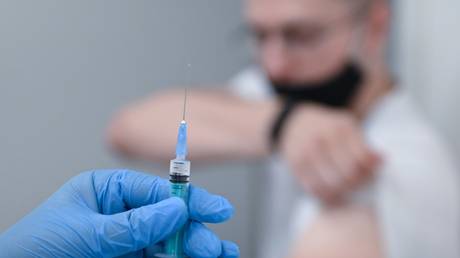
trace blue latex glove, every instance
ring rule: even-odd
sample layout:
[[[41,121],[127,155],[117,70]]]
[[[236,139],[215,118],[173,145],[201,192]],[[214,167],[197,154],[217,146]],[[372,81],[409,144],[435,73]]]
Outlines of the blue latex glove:
[[[219,223],[227,220],[233,215],[233,208],[225,198],[210,194],[202,189],[190,187],[189,210],[181,199],[169,198],[169,182],[157,177],[130,171],[118,171],[106,170],[87,172],[73,178],[63,186],[44,203],[0,236],[0,257],[114,257],[118,256],[131,257],[149,257],[161,248],[162,241],[189,221],[184,241],[186,255],[193,258],[218,257],[231,258],[240,256],[238,248],[234,243],[221,240],[202,223]]]

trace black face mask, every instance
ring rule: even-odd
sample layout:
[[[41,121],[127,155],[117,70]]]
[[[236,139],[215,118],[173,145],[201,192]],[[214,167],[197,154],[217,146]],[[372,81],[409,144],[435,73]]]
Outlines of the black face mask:
[[[313,102],[336,108],[343,108],[348,107],[360,88],[363,78],[363,74],[360,68],[355,63],[349,62],[339,73],[333,77],[324,81],[317,83],[291,84],[287,84],[272,82],[274,91],[281,97],[287,99],[285,100],[292,103],[307,102]]]

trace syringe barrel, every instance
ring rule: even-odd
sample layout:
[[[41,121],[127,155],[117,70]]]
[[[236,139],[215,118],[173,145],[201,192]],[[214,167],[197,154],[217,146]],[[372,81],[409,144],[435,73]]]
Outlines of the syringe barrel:
[[[174,234],[166,241],[165,246],[165,252],[169,257],[180,258],[185,258],[186,256],[183,249],[183,244],[185,232],[184,229],[186,228],[184,227]],[[177,197],[183,199],[186,204],[188,202],[189,192],[189,183],[177,183],[171,182],[170,191],[170,197]]]
[[[175,159],[170,161],[170,169],[169,173],[170,177],[170,197],[176,197],[181,198],[187,205],[189,196],[190,165],[190,161],[186,160],[179,159]],[[184,253],[183,247],[184,231],[184,227],[180,231],[174,234],[166,241],[165,246],[165,252],[167,257],[182,258],[186,257]]]

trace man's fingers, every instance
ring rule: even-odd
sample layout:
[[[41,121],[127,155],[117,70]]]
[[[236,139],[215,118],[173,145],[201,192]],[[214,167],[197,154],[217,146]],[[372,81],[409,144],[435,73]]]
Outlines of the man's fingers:
[[[329,157],[331,162],[345,182],[343,183],[348,186],[353,184],[356,179],[357,172],[355,168],[353,154],[350,153],[349,149],[350,149],[348,145],[349,143],[345,135],[345,139],[340,137],[334,138],[334,140],[329,143],[328,148]]]
[[[343,182],[344,180],[337,167],[335,166],[331,157],[330,143],[327,142],[327,140],[323,140],[317,147],[315,151],[311,151],[309,154],[309,160],[312,169],[313,170],[309,172],[312,173],[316,176],[316,179],[320,188],[318,198],[329,201],[333,200],[339,195],[341,190],[343,187]]]
[[[317,161],[313,158],[315,150],[309,150],[307,149],[302,151],[302,156],[296,157],[298,154],[299,153],[291,154],[287,157],[295,157],[295,158],[288,160],[290,169],[293,171],[302,187],[309,193],[320,198],[326,195],[326,188],[323,186],[325,185],[321,178],[318,174],[313,165]]]
[[[343,192],[343,180],[338,172],[333,170],[328,164],[323,163],[317,165],[315,170],[318,174],[322,183],[322,187],[319,198],[328,203],[336,202],[340,196]]]
[[[298,181],[301,185],[306,191],[307,192],[315,196],[319,196],[322,195],[322,190],[323,188],[319,181],[316,177],[312,171],[312,170],[307,167],[303,167],[303,168],[299,169],[301,168],[294,169],[297,176],[299,180]]]
[[[99,223],[95,225],[103,250],[107,250],[106,256],[119,256],[128,253],[140,250],[164,240],[173,233],[179,230],[186,222],[188,218],[187,208],[184,202],[178,198],[170,198],[152,205],[145,206],[135,209],[113,215],[100,215]]]
[[[220,223],[225,221],[229,219],[233,216],[234,212],[234,208],[227,199],[221,196],[208,193],[205,189],[192,186],[190,188],[189,204],[190,218],[201,222],[212,223]]]
[[[369,180],[369,172],[364,168],[360,165],[360,162],[355,155],[352,150],[357,143],[348,139],[343,139],[338,141],[335,148],[330,149],[331,153],[331,157],[332,163],[336,169],[337,176],[341,178],[341,183],[340,191],[337,193],[343,196],[358,189],[361,185]]]
[[[349,150],[353,157],[355,163],[354,164],[355,168],[361,175],[362,180],[358,181],[361,183],[369,179],[377,168],[380,159],[378,155],[368,147],[361,135],[360,137],[358,134],[355,138],[350,139],[348,146],[349,146]]]
[[[353,155],[348,150],[348,140],[341,138],[334,138],[330,137],[323,140],[317,144],[314,151],[306,151],[305,156],[304,163],[309,163],[310,171],[304,173],[308,175],[309,179],[315,182],[316,187],[315,188],[314,194],[321,199],[329,203],[339,201],[340,197],[352,190],[361,175],[357,169],[354,169],[356,161]]]

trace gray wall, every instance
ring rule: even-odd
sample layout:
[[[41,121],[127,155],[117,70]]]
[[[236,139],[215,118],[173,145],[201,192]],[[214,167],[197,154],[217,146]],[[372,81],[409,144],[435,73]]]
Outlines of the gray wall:
[[[105,144],[104,131],[113,113],[124,104],[168,85],[178,85],[190,81],[223,81],[238,71],[247,61],[247,56],[235,35],[241,23],[240,1],[196,0],[192,1],[178,0],[95,1],[91,0],[66,1],[56,0],[1,0],[0,8],[0,162],[2,166],[0,184],[0,204],[1,210],[0,231],[4,230],[41,202],[67,180],[81,171],[93,168],[129,167],[142,168],[160,173],[159,169],[145,165],[123,163],[110,154]],[[237,215],[230,223],[216,227],[217,231],[225,238],[236,240],[241,244],[244,257],[250,257],[250,222],[247,215],[251,206],[247,199],[249,188],[245,182],[247,175],[244,165],[209,168],[201,172],[194,170],[194,182],[216,192],[227,195],[237,206]],[[193,63],[192,73],[186,73],[186,63]]]
[[[402,84],[406,86],[418,100],[426,114],[435,124],[438,129],[448,138],[448,142],[456,152],[456,157],[460,162],[460,117],[457,112],[460,95],[460,75],[459,71],[460,49],[460,34],[458,30],[460,23],[458,12],[460,8],[460,1],[452,0],[438,0],[436,1],[397,1],[398,14],[400,18],[397,23],[398,29],[397,37],[398,41],[396,53]]]

